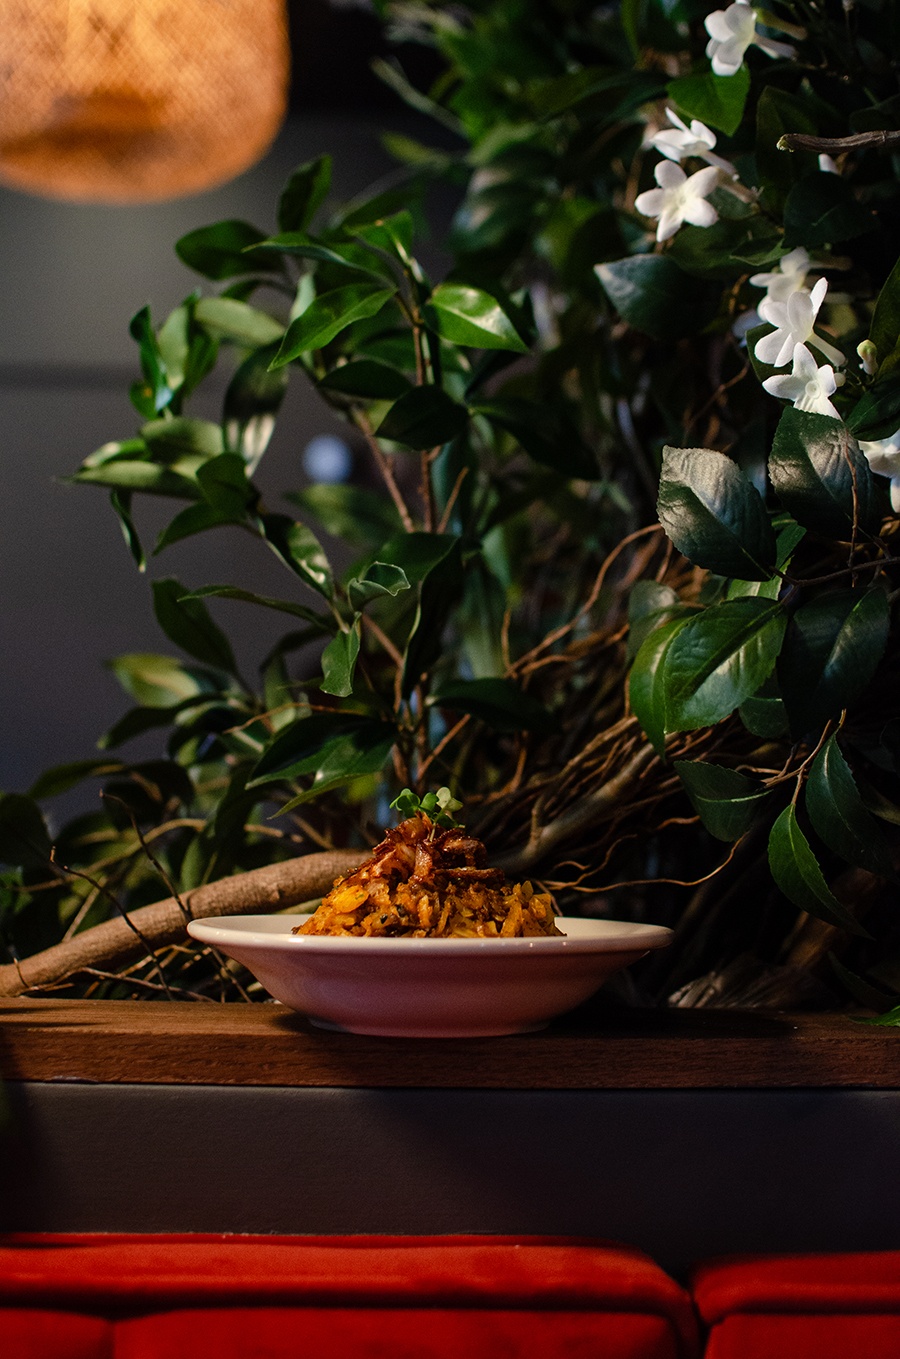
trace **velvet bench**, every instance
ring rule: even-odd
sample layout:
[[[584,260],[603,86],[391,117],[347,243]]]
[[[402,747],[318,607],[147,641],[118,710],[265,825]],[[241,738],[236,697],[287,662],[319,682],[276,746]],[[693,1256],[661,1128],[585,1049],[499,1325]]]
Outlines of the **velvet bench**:
[[[697,1352],[696,1325],[688,1294],[639,1250],[559,1238],[407,1237],[78,1237],[0,1237],[0,1354],[3,1359],[290,1359],[582,1359],[693,1359]]]

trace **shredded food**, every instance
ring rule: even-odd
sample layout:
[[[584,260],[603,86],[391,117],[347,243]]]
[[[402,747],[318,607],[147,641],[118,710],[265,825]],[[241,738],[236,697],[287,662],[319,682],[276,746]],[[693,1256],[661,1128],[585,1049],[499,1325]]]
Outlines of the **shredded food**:
[[[355,871],[338,879],[313,916],[292,931],[297,934],[428,938],[469,937],[515,937],[558,934],[550,895],[535,892],[530,882],[507,884],[502,870],[488,867],[485,846],[461,828],[441,830],[421,811],[389,831],[368,860]]]

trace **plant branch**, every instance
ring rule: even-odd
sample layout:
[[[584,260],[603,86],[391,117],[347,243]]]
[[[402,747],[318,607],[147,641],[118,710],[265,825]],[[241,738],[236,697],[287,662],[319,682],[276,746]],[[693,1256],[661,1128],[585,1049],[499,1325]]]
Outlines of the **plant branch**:
[[[778,141],[777,148],[785,152],[806,151],[818,154],[831,154],[854,150],[871,148],[884,151],[893,151],[900,147],[900,131],[879,130],[866,132],[835,138],[819,137],[801,133],[786,133]]]

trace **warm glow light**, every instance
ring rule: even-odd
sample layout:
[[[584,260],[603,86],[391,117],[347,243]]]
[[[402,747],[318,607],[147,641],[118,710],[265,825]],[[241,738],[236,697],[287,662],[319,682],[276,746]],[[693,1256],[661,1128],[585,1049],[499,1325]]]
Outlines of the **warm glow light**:
[[[0,0],[0,180],[21,189],[52,197],[114,203],[152,201],[196,192],[232,178],[257,160],[271,142],[284,116],[289,61],[284,0]]]

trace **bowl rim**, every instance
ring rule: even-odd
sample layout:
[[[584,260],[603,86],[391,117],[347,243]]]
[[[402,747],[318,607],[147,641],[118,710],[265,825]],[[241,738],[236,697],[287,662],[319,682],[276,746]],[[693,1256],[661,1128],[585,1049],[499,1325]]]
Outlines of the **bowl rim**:
[[[187,928],[191,937],[209,944],[298,954],[368,954],[454,956],[493,954],[552,954],[630,953],[666,947],[674,937],[673,931],[666,926],[586,917],[556,917],[559,927],[575,922],[580,928],[577,935],[500,938],[398,938],[310,935],[297,935],[290,933],[302,916],[290,914],[270,914],[227,917],[205,917],[189,921]],[[284,930],[253,929],[261,921],[283,924]]]

